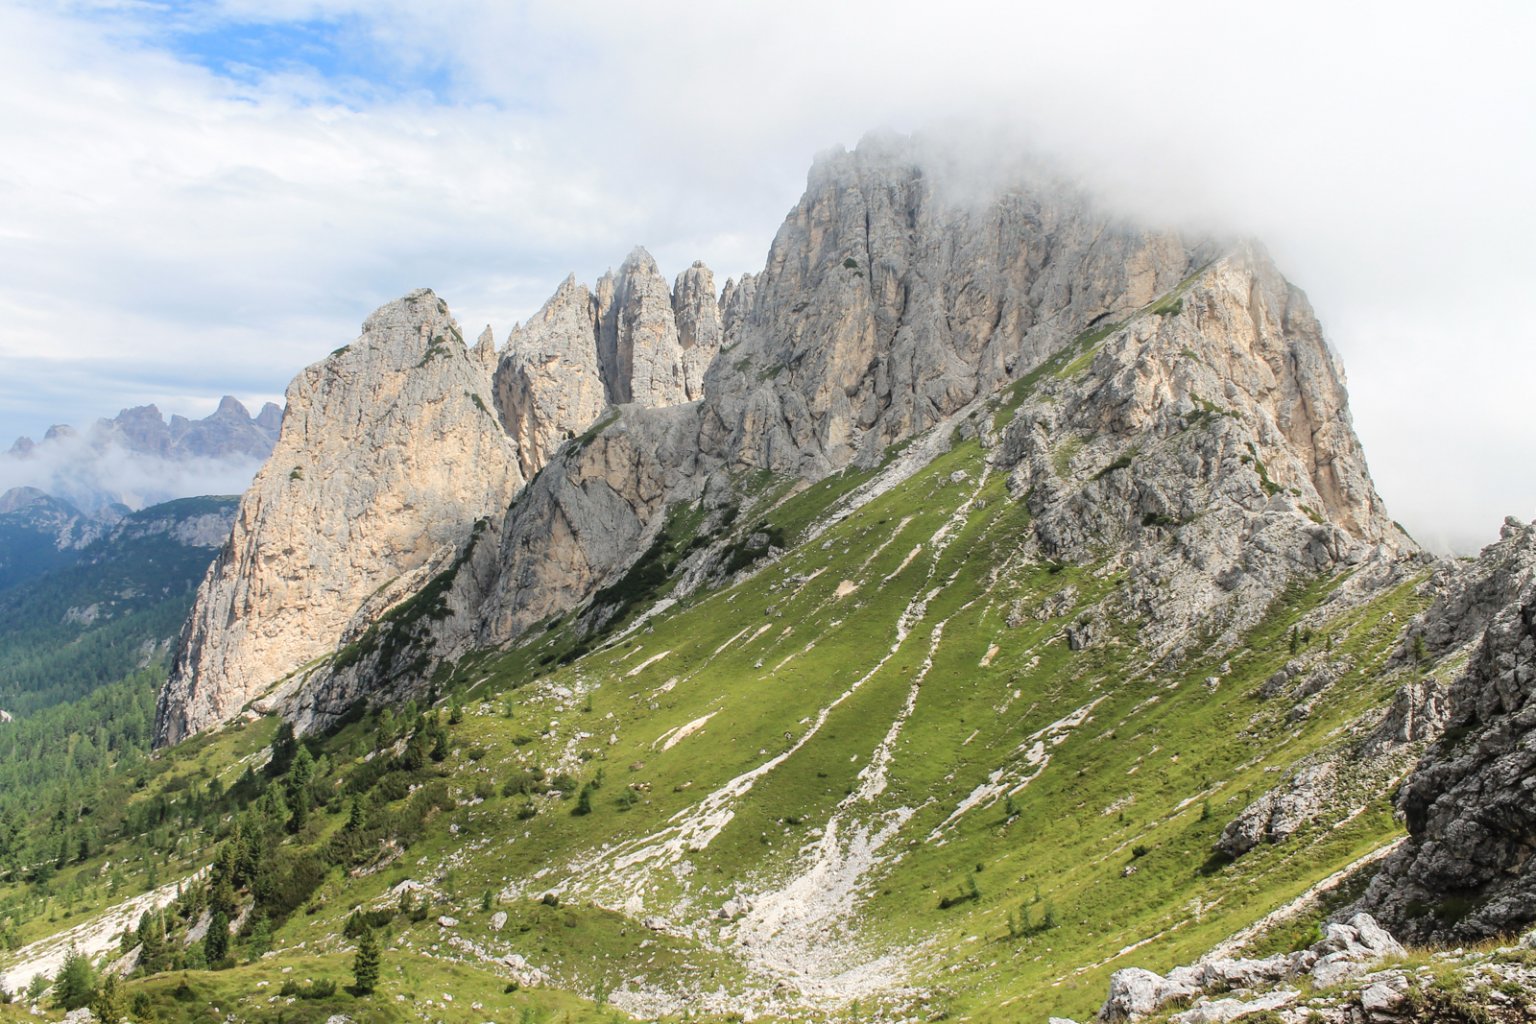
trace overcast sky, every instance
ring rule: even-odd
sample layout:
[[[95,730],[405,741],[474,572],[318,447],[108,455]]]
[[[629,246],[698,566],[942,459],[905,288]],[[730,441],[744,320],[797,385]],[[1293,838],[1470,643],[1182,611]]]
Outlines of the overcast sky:
[[[669,276],[702,258],[723,277],[760,268],[773,233],[801,191],[813,153],[883,126],[907,131],[960,118],[1007,125],[1091,185],[1149,218],[1259,236],[1310,297],[1349,371],[1356,426],[1388,507],[1424,543],[1470,550],[1494,538],[1504,514],[1536,519],[1536,309],[1536,4],[1306,3],[722,3],[514,3],[509,0],[267,0],[5,3],[0,8],[0,449],[13,437],[155,401],[164,411],[203,416],[226,391],[251,404],[277,399],[295,371],[352,339],[372,308],[419,285],[437,289],[471,335],[490,322],[499,341],[571,271],[588,282],[643,243]]]

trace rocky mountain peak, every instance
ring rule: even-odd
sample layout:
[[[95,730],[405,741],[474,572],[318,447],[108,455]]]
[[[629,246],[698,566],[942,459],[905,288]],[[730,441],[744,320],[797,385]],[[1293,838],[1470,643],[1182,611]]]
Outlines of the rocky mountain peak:
[[[237,399],[232,396],[224,395],[221,399],[213,416],[224,419],[234,418],[243,422],[252,419],[246,407]]]
[[[1232,641],[1298,578],[1362,560],[1374,546],[1411,547],[1384,515],[1350,427],[1341,373],[1306,302],[1259,250],[1135,226],[1099,210],[1086,195],[1029,169],[1016,179],[964,177],[926,143],[883,136],[821,159],[772,245],[764,272],[728,283],[717,300],[708,267],[692,265],[669,288],[650,253],[638,248],[591,290],[570,275],[536,314],[510,333],[493,377],[496,442],[515,466],[497,490],[479,469],[480,515],[496,515],[451,591],[454,613],[434,622],[433,635],[455,649],[502,644],[617,580],[660,529],[665,510],[680,503],[736,501],[744,471],[804,482],[879,460],[893,445],[969,417],[1002,388],[1029,386],[1008,420],[990,428],[994,464],[1032,519],[1022,547],[1044,560],[1089,561],[1109,553],[1128,581],[1095,615],[1144,621],[1145,641],[1174,654],[1205,634]],[[291,391],[284,427],[320,439],[333,419],[367,419],[389,404],[357,383],[432,362],[447,314],[437,297],[421,291],[379,310],[337,367],[358,366],[318,393]],[[281,615],[262,636],[269,660],[238,654],[241,700],[336,640],[344,614],[383,579],[427,564],[419,549],[377,571],[335,561],[336,539],[326,537],[324,567],[348,581],[302,643],[283,648]],[[222,597],[248,587],[253,561],[198,603],[220,622],[231,621]],[[285,544],[317,530],[298,502],[283,510]],[[424,443],[395,429],[346,443],[359,449]],[[189,662],[177,679],[207,678],[222,689],[216,667]],[[365,685],[366,667],[351,666],[345,694]],[[507,499],[535,474],[538,480],[503,517]],[[352,636],[387,602],[347,627]],[[1073,643],[1093,643],[1086,624]]]
[[[425,288],[380,308],[368,318],[358,339],[300,374],[289,387],[282,432],[272,455],[241,502],[232,535],[205,580],[181,639],[157,715],[157,738],[167,743],[227,719],[276,680],[310,659],[332,650],[363,600],[427,565],[450,560],[478,518],[504,509],[522,483],[517,444],[499,428],[487,369],[467,347],[444,302]]]
[[[98,418],[84,433],[63,425],[51,428],[41,444],[19,437],[5,457],[28,462],[14,474],[97,517],[117,503],[136,508],[194,494],[231,491],[243,487],[275,444],[283,411],[269,402],[254,420],[241,402],[231,396],[224,396],[212,414],[196,420],[175,413],[168,420],[155,404],[122,409],[114,418]]]
[[[0,494],[0,515],[19,511],[48,498],[46,493],[37,488],[28,486],[20,486],[10,488]]]
[[[511,331],[495,376],[498,409],[508,432],[521,440],[525,475],[531,476],[562,443],[597,422],[609,406],[633,403],[644,407],[663,407],[701,399],[705,372],[721,346],[721,312],[710,271],[698,262],[678,276],[676,290],[668,288],[653,257],[643,248],[634,249],[616,273],[606,272],[593,291],[569,274],[537,314]]]
[[[637,247],[627,256],[616,277],[605,276],[598,288],[598,355],[608,377],[610,399],[616,404],[636,403],[648,407],[661,407],[694,400],[702,395],[703,373],[718,346],[696,350],[692,343],[685,348],[680,339],[678,309],[654,259],[643,247]],[[686,299],[680,316],[692,327],[702,316],[697,281],[689,281],[694,287]],[[711,277],[709,293],[702,299],[711,309],[716,303]],[[690,342],[699,340],[695,329]]]

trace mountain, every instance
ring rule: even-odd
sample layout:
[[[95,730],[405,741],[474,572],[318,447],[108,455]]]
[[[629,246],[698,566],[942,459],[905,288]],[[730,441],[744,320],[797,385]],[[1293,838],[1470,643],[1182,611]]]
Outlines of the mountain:
[[[669,283],[642,249],[591,288],[571,278],[497,351],[489,331],[468,345],[441,298],[424,289],[380,308],[355,340],[294,379],[279,438],[195,597],[155,712],[156,756],[102,770],[96,804],[55,790],[44,814],[0,829],[0,893],[17,948],[0,959],[0,986],[15,991],[76,948],[118,960],[144,1016],[190,1022],[210,1004],[236,1019],[499,1020],[521,1019],[1030,1020],[1390,1020],[1422,1005],[1451,1019],[1516,1019],[1533,1000],[1519,949],[1398,954],[1396,940],[1454,942],[1512,935],[1536,922],[1527,754],[1536,528],[1513,523],[1478,560],[1437,560],[1397,528],[1376,492],[1350,421],[1343,371],[1306,299],[1258,245],[1132,224],[1032,161],[976,167],[936,140],[877,135],[817,160],[760,273],[723,284],[697,263]],[[83,912],[68,931],[49,921],[39,886],[70,886]],[[363,946],[382,950],[375,993],[345,989]]]
[[[99,419],[83,432],[65,425],[51,426],[41,443],[22,436],[0,458],[0,480],[42,490],[94,517],[118,504],[136,509],[180,497],[241,489],[271,452],[281,424],[282,410],[267,402],[254,419],[238,400],[225,395],[214,413],[197,421],[173,414],[168,423],[155,405],[124,409],[111,419]]]
[[[488,332],[470,349],[441,299],[424,290],[376,311],[357,340],[301,374],[289,388],[288,408],[278,446],[242,503],[233,536],[201,591],[161,703],[158,734],[167,743],[228,719],[278,679],[358,636],[382,613],[455,563],[476,522],[504,509],[557,444],[584,429],[612,402],[681,402],[697,384],[699,353],[715,349],[692,330],[683,346],[677,321],[699,322],[685,302],[676,309],[651,257],[639,250],[599,285],[597,298],[569,280],[529,324],[514,331],[499,362]],[[705,270],[691,301],[714,304]]]
[[[233,498],[184,498],[125,515],[112,527],[93,521],[94,537],[69,549],[70,559],[0,590],[0,708],[22,715],[79,697],[164,658],[187,613],[196,587],[228,533],[236,504]],[[42,496],[25,510],[53,509],[60,504]]]
[[[85,515],[71,505],[32,487],[14,487],[0,494],[0,591],[49,571],[65,567],[78,559],[80,550],[107,530],[111,521]]]

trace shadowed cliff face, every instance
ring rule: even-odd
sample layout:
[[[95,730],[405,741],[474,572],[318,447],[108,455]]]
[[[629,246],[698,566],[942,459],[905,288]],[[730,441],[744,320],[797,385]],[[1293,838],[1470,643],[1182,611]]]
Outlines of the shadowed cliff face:
[[[1467,643],[1472,653],[1466,668],[1451,686],[1445,730],[1400,788],[1398,801],[1410,838],[1385,866],[1361,902],[1406,940],[1452,942],[1514,934],[1536,921],[1536,802],[1531,791],[1536,777],[1536,547],[1536,525],[1507,520],[1500,541],[1484,550],[1477,562],[1463,568],[1417,627],[1433,652]]]

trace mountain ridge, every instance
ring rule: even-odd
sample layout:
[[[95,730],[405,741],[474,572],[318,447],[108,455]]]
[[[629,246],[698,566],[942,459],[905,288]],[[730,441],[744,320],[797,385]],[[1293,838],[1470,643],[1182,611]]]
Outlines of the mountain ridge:
[[[296,379],[276,456],[244,499],[233,537],[202,587],[157,712],[157,743],[240,744],[241,711],[279,713],[328,759],[315,794],[328,818],[345,814],[336,792],[359,796],[330,846],[299,825],[291,842],[343,870],[326,888],[400,927],[397,950],[446,947],[489,972],[654,1016],[694,1010],[800,1019],[851,1014],[865,1000],[889,1020],[963,1011],[1001,1021],[1017,999],[1080,1013],[1132,954],[1165,970],[1226,942],[1261,946],[1342,913],[1383,862],[1371,904],[1398,935],[1472,934],[1519,926],[1529,879],[1481,880],[1441,901],[1434,879],[1473,820],[1483,849],[1516,865],[1530,829],[1506,798],[1518,769],[1529,620],[1519,608],[1526,533],[1512,525],[1501,549],[1468,566],[1428,557],[1387,516],[1350,423],[1343,373],[1307,301],[1258,246],[1151,231],[1096,211],[1079,192],[1036,176],[979,191],[917,143],[879,137],[817,161],[761,272],[714,288],[697,264],[668,285],[643,251],[590,289],[569,278],[498,354],[489,332],[469,347],[438,297],[423,290],[380,309],[357,340]],[[435,929],[391,915],[407,882],[443,908]],[[345,950],[340,915],[315,907],[316,950]],[[685,354],[715,350],[698,396]],[[1404,777],[1407,834],[1393,821],[1394,789]],[[287,923],[285,955],[309,932]],[[423,832],[416,812],[450,820]]]

